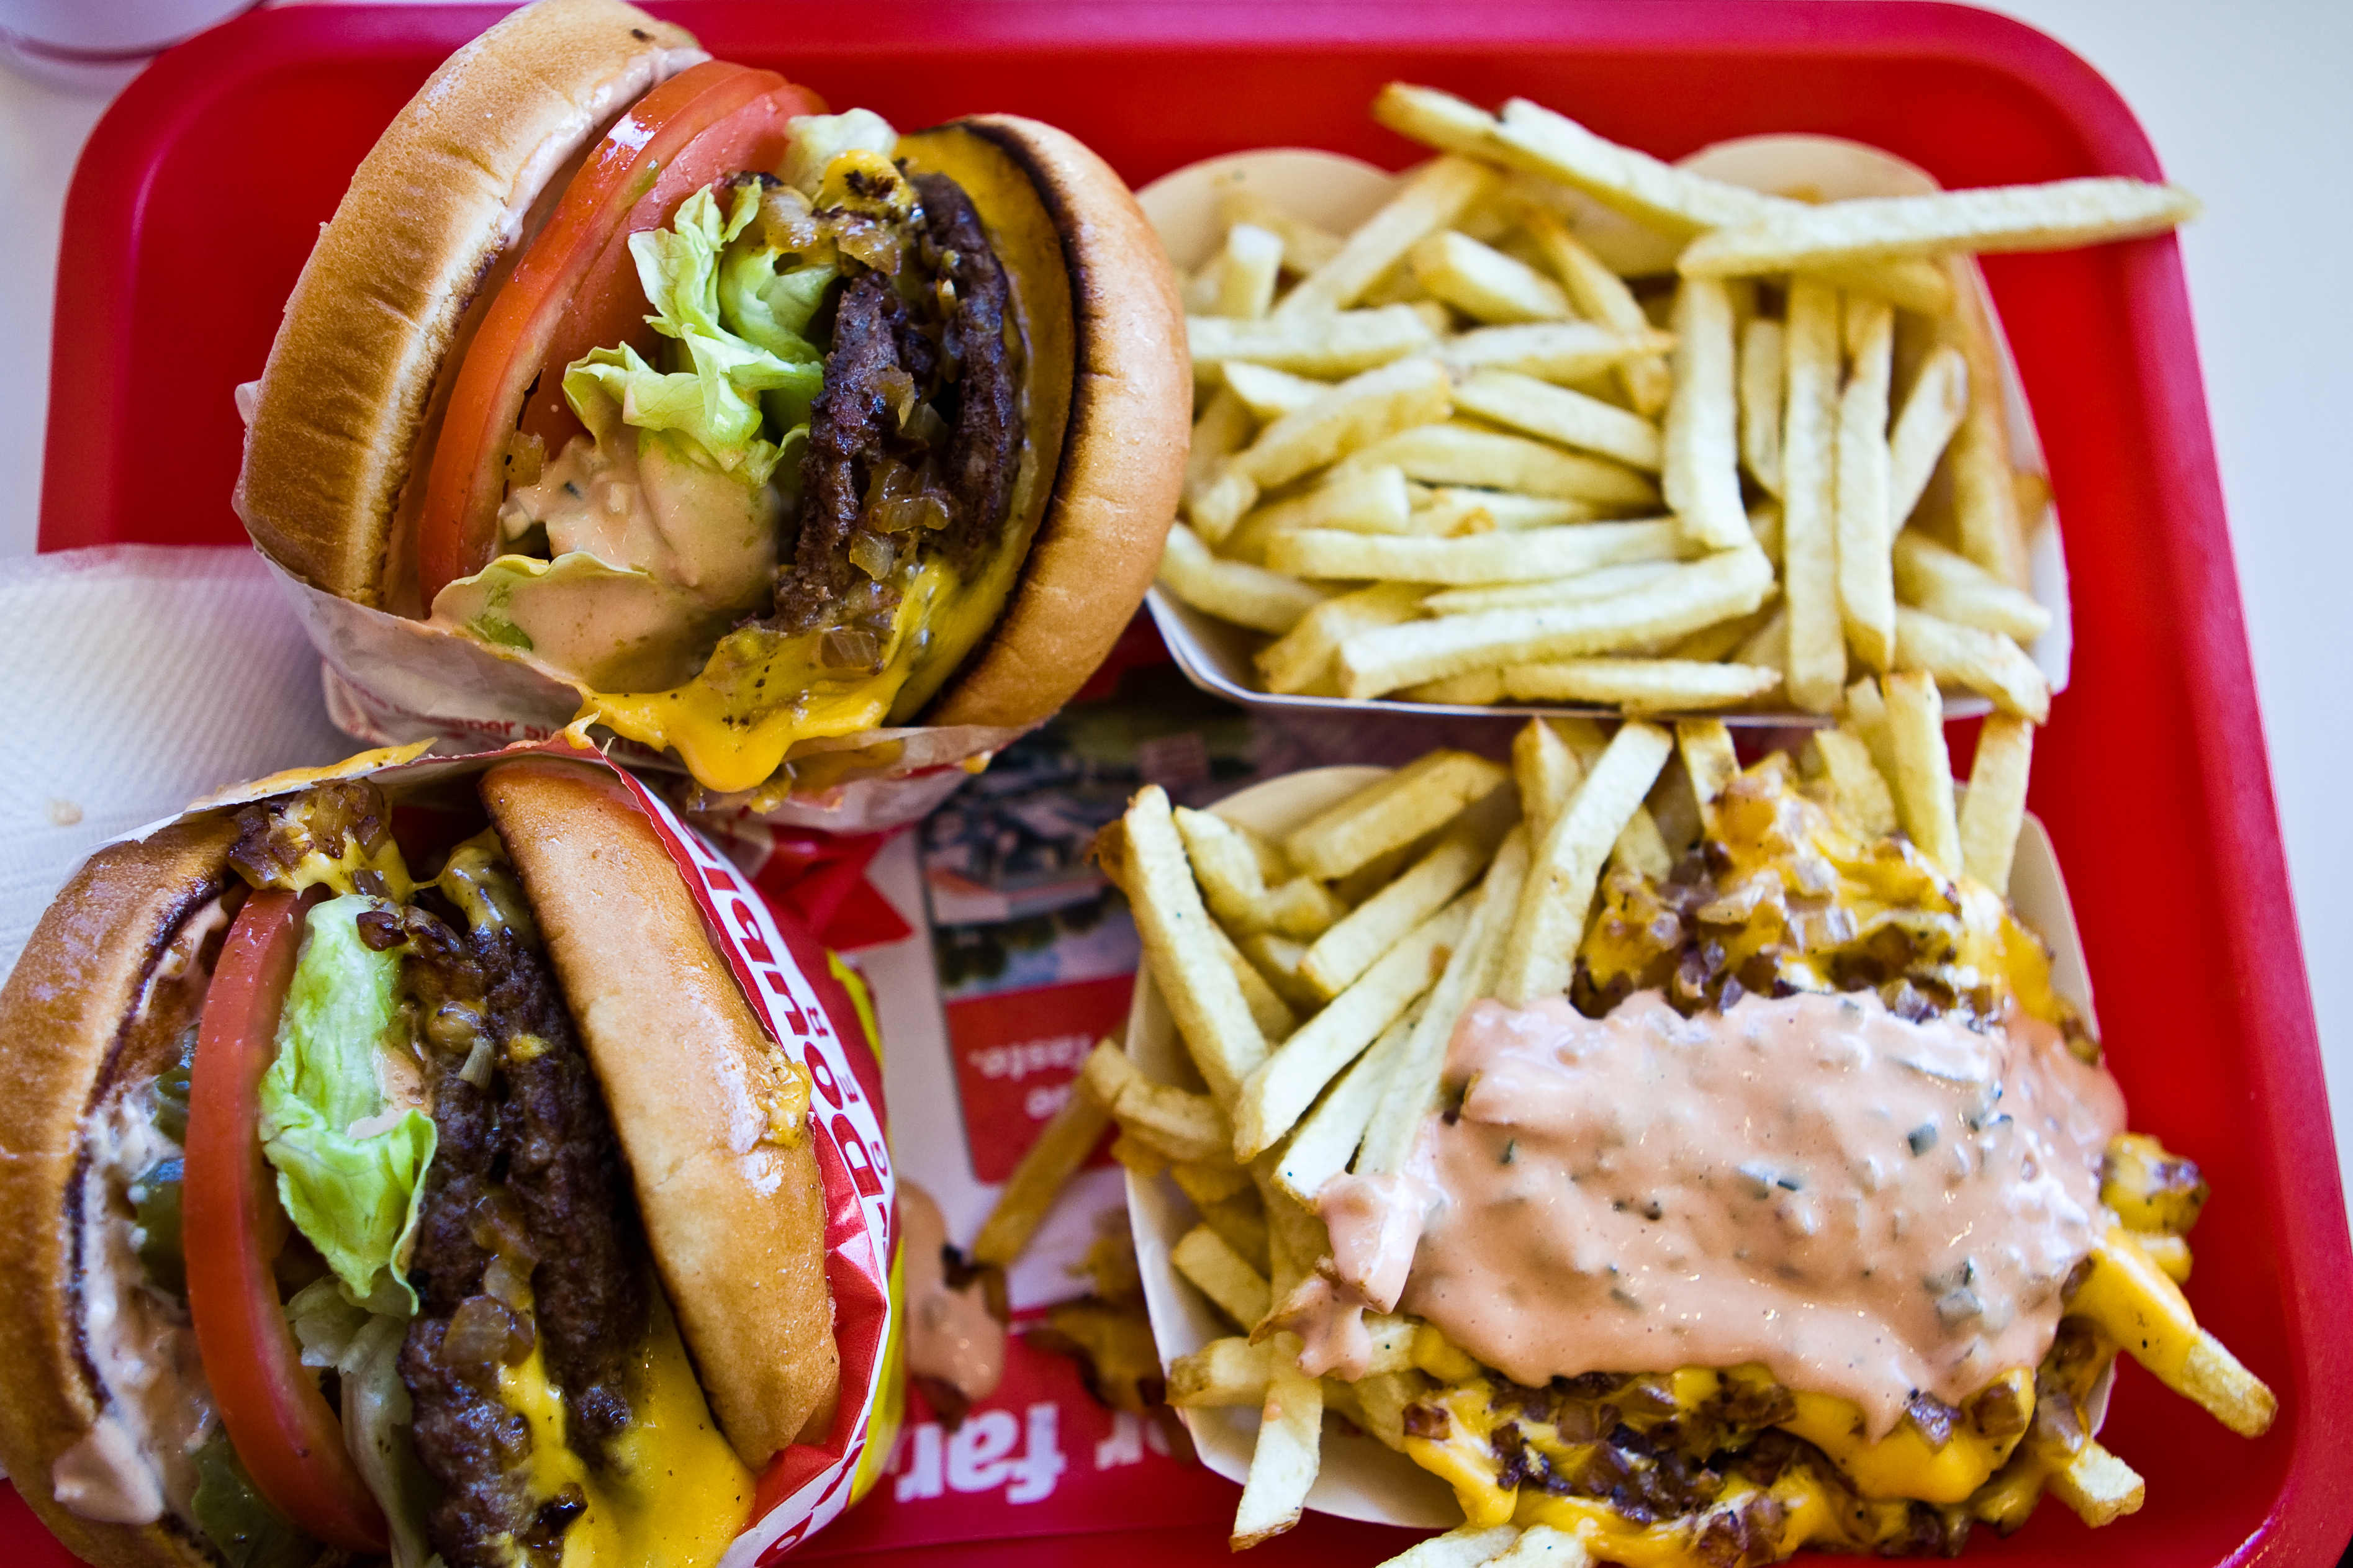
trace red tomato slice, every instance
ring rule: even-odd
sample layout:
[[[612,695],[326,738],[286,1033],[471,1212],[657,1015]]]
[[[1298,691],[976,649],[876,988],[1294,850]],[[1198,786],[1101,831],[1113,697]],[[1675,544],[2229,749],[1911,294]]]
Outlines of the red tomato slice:
[[[738,170],[775,168],[786,152],[789,119],[824,110],[822,100],[771,72],[708,60],[661,83],[616,122],[566,189],[555,211],[491,302],[457,377],[432,458],[418,533],[420,588],[427,606],[447,583],[480,569],[494,552],[496,513],[504,496],[506,443],[518,426],[544,440],[550,459],[579,428],[559,385],[565,365],[594,348],[628,342],[649,350],[654,336],[643,321],[648,309],[627,244],[628,235],[663,226],[693,191]]]
[[[227,937],[206,1000],[192,1074],[183,1199],[188,1300],[204,1365],[230,1440],[265,1500],[294,1524],[324,1544],[378,1553],[387,1549],[387,1522],[345,1447],[343,1429],[301,1356],[284,1313],[264,1237],[277,1202],[259,1140],[259,1088],[274,1055],[278,1018],[295,965],[302,926],[302,900],[285,891],[263,891],[249,898]]]

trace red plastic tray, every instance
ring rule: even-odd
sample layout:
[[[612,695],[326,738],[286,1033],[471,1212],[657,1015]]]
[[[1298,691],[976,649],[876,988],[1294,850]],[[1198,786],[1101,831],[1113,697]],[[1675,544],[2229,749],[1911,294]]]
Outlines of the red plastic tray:
[[[1987,267],[2047,449],[2074,584],[2074,672],[2041,743],[2032,797],[2067,867],[2115,1065],[2138,1126],[2200,1159],[2214,1184],[2191,1294],[2204,1320],[2280,1393],[2280,1420],[2264,1440],[2241,1441],[2126,1364],[2107,1436],[2149,1480],[2146,1509],[2093,1538],[2056,1504],[2007,1543],[1983,1533],[1970,1555],[2011,1563],[2334,1562],[2353,1527],[2353,1351],[2338,1322],[2353,1291],[2345,1214],[2179,260],[2165,237],[2069,255],[1993,258]],[[1739,133],[1793,130],[1846,135],[1894,150],[1953,186],[2105,174],[2158,176],[2149,142],[2111,87],[2058,44],[2012,22],[1960,7],[1879,4],[1270,3],[1091,5],[897,0],[789,7],[716,0],[662,6],[723,56],[784,70],[842,105],[865,104],[910,127],[974,110],[1019,110],[1066,125],[1137,184],[1198,157],[1271,143],[1329,147],[1398,166],[1417,154],[1365,114],[1379,84],[1404,76],[1489,101],[1524,93],[1667,158]],[[41,545],[238,540],[227,500],[241,444],[230,388],[259,371],[294,275],[359,157],[432,68],[498,10],[320,7],[256,13],[167,54],[109,110],[81,159],[65,216]],[[1222,1558],[1213,1532],[1188,1530],[966,1547],[960,1563]],[[1313,1521],[1261,1561],[1371,1561],[1400,1544],[1396,1533]],[[22,1561],[53,1552],[12,1498],[0,1514],[0,1555]]]

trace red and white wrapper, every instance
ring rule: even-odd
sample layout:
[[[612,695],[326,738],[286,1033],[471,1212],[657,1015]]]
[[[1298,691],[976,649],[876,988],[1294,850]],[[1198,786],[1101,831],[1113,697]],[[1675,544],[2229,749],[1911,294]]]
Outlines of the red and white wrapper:
[[[406,762],[398,751],[364,753],[331,767],[293,771],[233,788],[195,804],[184,816],[294,792],[331,779],[364,777],[393,792],[442,784],[480,773],[496,762],[530,754],[556,755],[608,770],[642,808],[694,898],[715,951],[728,963],[763,1027],[812,1079],[810,1130],[826,1196],[826,1268],[834,1302],[842,1394],[833,1428],[822,1444],[792,1446],[776,1457],[758,1479],[753,1519],[723,1558],[723,1568],[771,1563],[837,1516],[877,1478],[896,1439],[901,1410],[896,1357],[889,1353],[898,1308],[892,1289],[895,1182],[889,1152],[881,1062],[853,1000],[824,950],[786,904],[772,902],[766,877],[755,883],[718,842],[685,821],[656,792],[601,754],[559,737],[465,756]],[[137,841],[171,824],[166,820],[122,836]]]
[[[506,657],[442,626],[353,604],[309,585],[272,561],[269,567],[322,659],[322,678],[329,717],[345,734],[378,746],[442,739],[467,745],[497,745],[549,739],[570,725],[583,705],[579,690],[530,659]],[[795,756],[850,750],[872,753],[849,778],[816,793],[794,795],[757,814],[773,824],[848,834],[872,832],[918,820],[944,800],[967,777],[963,764],[991,754],[1022,734],[1027,727],[915,726],[871,731],[804,743]],[[617,739],[613,752],[630,764],[676,775],[684,793],[686,772],[675,754]],[[701,795],[691,803],[698,812],[742,808],[753,797]]]

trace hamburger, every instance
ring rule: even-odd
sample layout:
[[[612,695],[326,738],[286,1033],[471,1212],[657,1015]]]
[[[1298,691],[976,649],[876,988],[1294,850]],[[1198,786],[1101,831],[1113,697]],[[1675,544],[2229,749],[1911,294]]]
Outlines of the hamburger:
[[[1073,137],[1031,120],[981,115],[902,136],[871,111],[828,114],[817,95],[773,73],[707,58],[689,34],[615,0],[542,0],[497,25],[442,66],[369,153],[301,272],[260,380],[244,394],[249,430],[235,501],[258,547],[298,580],[350,604],[406,618],[434,644],[397,656],[461,690],[482,658],[519,661],[575,690],[583,714],[633,741],[674,752],[702,786],[723,794],[811,783],[811,752],[886,726],[1027,727],[1061,705],[1099,663],[1152,579],[1181,479],[1192,395],[1180,307],[1160,245],[1119,177]]]
[[[761,1474],[791,1444],[833,1442],[841,1376],[807,1073],[762,1031],[655,829],[609,770],[541,753],[393,795],[367,778],[339,777],[206,813],[98,853],[59,894],[0,994],[6,1095],[0,1127],[0,1238],[12,1300],[0,1320],[0,1464],[71,1550],[102,1565],[303,1564],[330,1558],[443,1563],[712,1563],[753,1516]]]

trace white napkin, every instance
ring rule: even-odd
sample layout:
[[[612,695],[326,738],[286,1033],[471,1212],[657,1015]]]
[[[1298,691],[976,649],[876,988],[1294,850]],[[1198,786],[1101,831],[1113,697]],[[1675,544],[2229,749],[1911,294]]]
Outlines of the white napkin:
[[[118,546],[0,560],[0,668],[8,682],[0,733],[14,757],[0,772],[0,974],[10,968],[52,896],[86,856],[105,840],[173,813],[211,790],[282,768],[329,763],[361,748],[329,724],[321,692],[319,658],[259,557],[248,547]]]

